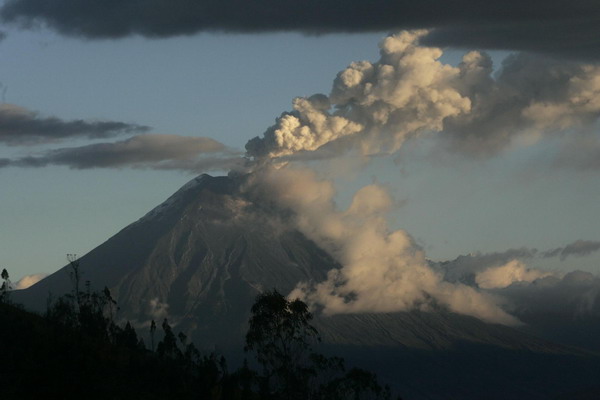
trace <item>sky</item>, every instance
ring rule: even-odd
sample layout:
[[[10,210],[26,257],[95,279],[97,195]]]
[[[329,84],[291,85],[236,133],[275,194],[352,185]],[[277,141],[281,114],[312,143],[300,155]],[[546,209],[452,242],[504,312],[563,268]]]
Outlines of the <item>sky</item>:
[[[497,254],[513,249],[537,250],[526,261],[531,268],[564,272],[578,269],[600,274],[600,161],[600,149],[597,119],[600,114],[600,74],[597,70],[600,50],[595,27],[600,20],[600,7],[592,2],[486,2],[486,6],[445,8],[444,2],[344,2],[344,8],[335,1],[310,2],[302,9],[294,2],[198,2],[197,7],[182,1],[149,1],[143,10],[137,1],[99,2],[100,10],[85,6],[83,0],[16,0],[3,2],[0,11],[0,214],[0,267],[8,269],[14,282],[27,275],[52,272],[65,265],[68,252],[83,255],[156,206],[193,177],[203,172],[222,174],[239,165],[248,141],[257,136],[261,147],[248,157],[291,157],[291,163],[314,151],[320,176],[333,179],[339,207],[349,206],[354,192],[373,181],[386,187],[395,203],[387,214],[391,228],[406,230],[431,261],[453,260],[462,255]],[[372,144],[361,139],[348,144],[350,151],[337,151],[334,146],[298,148],[303,154],[270,148],[267,130],[283,112],[292,110],[294,98],[321,93],[342,98],[348,93],[332,92],[337,75],[355,61],[379,62],[381,44],[388,35],[407,29],[433,29],[414,40],[423,48],[442,48],[440,62],[456,67],[473,50],[488,52],[490,59],[471,60],[474,66],[491,69],[498,82],[492,84],[484,77],[459,75],[444,78],[439,103],[447,106],[415,131],[392,134],[394,141],[376,140],[377,151],[361,151]],[[479,117],[470,119],[464,98],[452,98],[452,89],[470,97]]]

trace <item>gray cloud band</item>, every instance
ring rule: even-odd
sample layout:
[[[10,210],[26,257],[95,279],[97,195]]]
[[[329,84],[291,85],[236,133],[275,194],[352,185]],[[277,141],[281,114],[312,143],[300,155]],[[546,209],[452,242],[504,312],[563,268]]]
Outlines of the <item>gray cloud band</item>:
[[[548,258],[553,257],[560,257],[561,260],[565,260],[567,257],[571,256],[580,257],[587,256],[597,251],[600,251],[600,241],[578,240],[565,246],[549,250],[543,253],[543,256]]]
[[[29,156],[13,160],[5,159],[0,159],[0,167],[44,167],[48,165],[61,165],[74,169],[109,168],[125,168],[177,169],[195,172],[199,172],[220,169],[231,169],[243,165],[244,159],[220,143],[210,138],[149,134],[141,136],[135,136],[126,140],[109,143],[99,143],[79,147],[63,148],[49,151],[39,156]]]
[[[105,138],[123,134],[141,133],[148,131],[150,127],[121,122],[109,121],[94,121],[76,120],[66,121],[56,117],[41,117],[37,114],[21,107],[9,104],[1,104],[0,109],[0,143],[11,145],[33,145],[41,143],[79,137],[92,138]]]
[[[437,32],[430,36],[430,44],[538,51],[582,58],[598,58],[600,44],[597,40],[597,27],[600,22],[600,3],[592,0],[560,0],[551,2],[540,0],[523,1],[513,0],[475,2],[468,0],[453,1],[451,5],[442,0],[409,1],[405,0],[321,0],[317,1],[263,0],[253,1],[231,0],[206,0],[200,1],[172,0],[156,0],[138,1],[130,0],[91,2],[84,0],[9,0],[1,7],[0,14],[3,22],[15,22],[24,27],[31,27],[41,23],[63,34],[88,38],[117,38],[135,35],[150,37],[164,37],[193,34],[204,31],[237,32],[297,31],[309,33],[389,31],[401,29],[436,28]]]

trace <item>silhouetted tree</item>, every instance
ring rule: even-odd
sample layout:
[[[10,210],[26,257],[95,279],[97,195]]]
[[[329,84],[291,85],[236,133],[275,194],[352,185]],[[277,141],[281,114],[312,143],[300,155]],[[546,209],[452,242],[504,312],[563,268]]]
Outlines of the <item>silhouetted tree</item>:
[[[92,290],[90,281],[85,281],[85,290],[81,291],[80,284],[81,277],[79,260],[75,254],[67,254],[70,267],[70,274],[72,286],[71,293],[60,297],[54,301],[49,297],[46,316],[51,320],[60,324],[77,330],[91,337],[107,339],[116,342],[122,338],[122,330],[114,322],[114,313],[117,308],[116,302],[112,296],[110,290],[106,287],[100,292]]]
[[[257,360],[263,367],[263,376],[257,378],[261,398],[295,400],[314,399],[331,400],[388,400],[392,397],[388,388],[380,386],[375,375],[360,369],[352,369],[346,373],[343,359],[336,357],[328,357],[314,352],[313,347],[320,339],[317,331],[310,323],[312,316],[306,304],[300,300],[289,300],[275,290],[259,294],[251,310],[245,350],[254,352]]]
[[[165,318],[162,324],[162,327],[164,332],[164,336],[162,341],[158,343],[157,348],[157,352],[161,357],[172,358],[181,358],[182,354],[177,345],[177,340],[167,319]]]
[[[139,341],[135,329],[131,325],[129,321],[128,321],[123,329],[115,329],[114,340],[116,345],[131,349],[136,349],[140,347]]]
[[[80,272],[80,264],[76,254],[67,254],[67,259],[69,263],[70,268],[69,275],[73,286],[72,293],[73,298],[74,296],[75,305],[77,309],[76,311],[79,312],[80,302],[80,277],[81,279]]]
[[[0,276],[2,280],[3,281],[1,286],[0,287],[0,303],[4,302],[8,303],[9,301],[9,292],[13,289],[12,284],[9,278],[9,274],[7,270],[3,269],[0,275]]]
[[[150,326],[150,331],[151,347],[151,351],[154,352],[155,350],[155,342],[154,337],[155,339],[156,324],[154,320],[152,320]]]
[[[307,383],[310,372],[310,354],[312,344],[320,339],[317,330],[309,323],[312,317],[306,304],[299,300],[289,301],[275,289],[258,295],[254,304],[251,309],[252,314],[249,323],[249,329],[247,333],[245,351],[254,351],[257,361],[262,365],[264,374],[263,391],[268,391],[279,397],[291,399],[299,398],[306,398]]]

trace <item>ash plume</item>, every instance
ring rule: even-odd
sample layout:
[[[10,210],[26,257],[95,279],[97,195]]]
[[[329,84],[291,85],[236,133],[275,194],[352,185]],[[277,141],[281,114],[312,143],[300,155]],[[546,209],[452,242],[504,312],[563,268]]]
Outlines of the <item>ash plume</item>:
[[[492,60],[485,52],[469,51],[457,67],[441,63],[442,49],[420,45],[427,32],[422,30],[401,33],[387,37],[380,44],[381,59],[377,62],[355,62],[336,76],[330,95],[319,94],[294,99],[292,111],[283,113],[264,134],[249,141],[246,146],[247,155],[257,158],[297,157],[299,153],[321,151],[329,157],[353,151],[365,156],[395,153],[408,138],[435,133],[439,145],[456,152],[478,158],[492,156],[519,143],[534,143],[544,138],[566,135],[565,142],[571,145],[591,137],[584,133],[597,121],[600,114],[600,67],[592,64],[582,64],[526,54],[512,55],[505,59],[498,75],[494,77]],[[564,135],[575,130],[581,133]]]

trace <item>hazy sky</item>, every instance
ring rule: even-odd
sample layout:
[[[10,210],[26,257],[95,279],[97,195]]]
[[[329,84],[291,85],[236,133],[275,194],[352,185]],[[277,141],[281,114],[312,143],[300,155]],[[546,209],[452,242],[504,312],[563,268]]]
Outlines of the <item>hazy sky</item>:
[[[442,27],[427,40],[445,46],[442,61],[456,66],[467,51],[489,49],[498,74],[502,59],[520,50],[550,53],[562,65],[593,64],[600,53],[591,37],[600,14],[591,2],[569,2],[577,12],[565,16],[566,24],[558,18],[564,11],[521,6],[503,20],[490,11],[474,9],[466,17],[454,12],[436,12],[426,19],[427,9],[408,9],[394,22],[395,9],[385,10],[384,2],[376,2],[384,11],[371,17],[375,23],[360,24],[360,8],[322,19],[296,11],[297,19],[255,11],[256,18],[244,18],[245,13],[224,15],[207,1],[208,26],[177,12],[167,25],[156,15],[120,12],[115,2],[106,2],[105,16],[81,9],[74,0],[61,11],[34,0],[16,0],[2,8],[0,56],[0,267],[8,269],[14,282],[24,275],[55,271],[66,263],[66,253],[84,254],[154,207],[193,177],[214,158],[235,160],[242,154],[247,140],[262,135],[281,113],[291,109],[293,97],[330,92],[337,73],[354,61],[379,59],[378,43],[396,28]],[[570,125],[563,119],[555,121],[569,128],[548,137],[518,137],[502,147],[480,153],[451,150],[452,143],[445,147],[431,134],[409,141],[391,157],[374,158],[366,167],[337,177],[340,204],[347,204],[350,193],[372,180],[386,184],[398,204],[390,216],[393,226],[409,232],[433,260],[444,260],[475,252],[489,253],[524,247],[555,252],[579,240],[590,241],[590,250],[580,257],[538,257],[529,262],[539,268],[600,272],[600,253],[593,244],[600,240],[600,168],[597,123],[597,108],[585,114],[585,124]],[[193,172],[180,170],[198,154],[206,161]],[[330,162],[341,170],[354,161],[346,157]],[[334,11],[335,1],[323,1],[321,16]],[[484,136],[495,127],[482,125],[473,135]],[[564,138],[585,137],[577,143]],[[594,91],[589,102],[600,101]],[[35,27],[40,20],[50,26]]]

